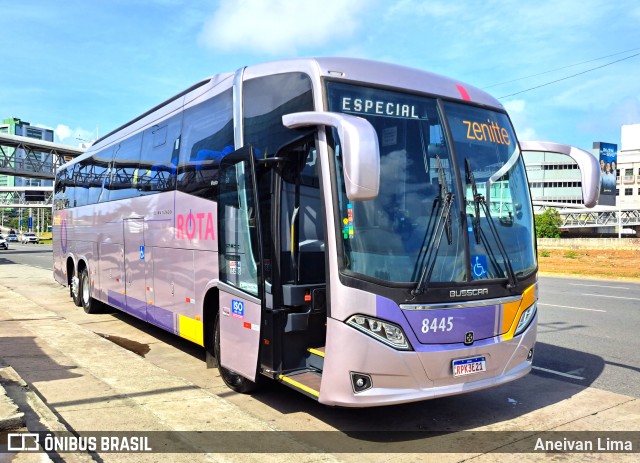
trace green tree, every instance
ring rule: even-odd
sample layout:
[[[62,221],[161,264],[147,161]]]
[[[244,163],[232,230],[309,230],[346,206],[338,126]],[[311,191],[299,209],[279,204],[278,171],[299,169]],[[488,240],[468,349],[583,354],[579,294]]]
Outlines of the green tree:
[[[536,236],[539,238],[560,238],[560,227],[562,224],[562,218],[557,210],[553,208],[549,208],[541,214],[535,215]]]

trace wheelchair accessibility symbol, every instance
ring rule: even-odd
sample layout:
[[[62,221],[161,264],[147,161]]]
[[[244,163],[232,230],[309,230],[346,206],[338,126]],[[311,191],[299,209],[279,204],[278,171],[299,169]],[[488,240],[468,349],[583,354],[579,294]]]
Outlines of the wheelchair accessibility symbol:
[[[487,278],[487,257],[484,255],[480,255],[478,256],[473,256],[472,261],[473,265],[472,266],[473,277],[477,279],[483,278]]]

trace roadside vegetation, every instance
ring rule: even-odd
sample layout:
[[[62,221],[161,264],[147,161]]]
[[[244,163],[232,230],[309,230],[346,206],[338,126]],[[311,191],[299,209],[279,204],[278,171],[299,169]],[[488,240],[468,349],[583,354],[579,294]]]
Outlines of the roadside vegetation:
[[[562,223],[562,219],[558,211],[553,208],[549,208],[542,213],[534,216],[536,233],[537,238],[560,238],[560,227]]]
[[[640,249],[550,249],[538,248],[539,269],[542,274],[550,274],[610,279],[635,279],[640,280]]]

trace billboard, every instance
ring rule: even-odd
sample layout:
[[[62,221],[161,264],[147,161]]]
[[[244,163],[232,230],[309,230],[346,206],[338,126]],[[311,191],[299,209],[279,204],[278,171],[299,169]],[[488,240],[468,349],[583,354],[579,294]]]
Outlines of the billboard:
[[[616,181],[617,159],[617,145],[615,144],[600,142],[594,142],[593,147],[599,159],[601,172],[600,181],[600,198],[597,204],[601,205],[616,206]]]

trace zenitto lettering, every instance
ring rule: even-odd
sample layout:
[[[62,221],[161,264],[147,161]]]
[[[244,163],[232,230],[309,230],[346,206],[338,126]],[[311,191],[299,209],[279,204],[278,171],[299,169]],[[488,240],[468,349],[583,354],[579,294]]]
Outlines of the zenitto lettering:
[[[495,121],[487,120],[487,123],[482,122],[482,123],[473,121],[463,120],[462,122],[467,126],[466,137],[467,139],[494,143],[506,145],[510,145],[510,139],[508,131],[504,128],[500,127]]]

